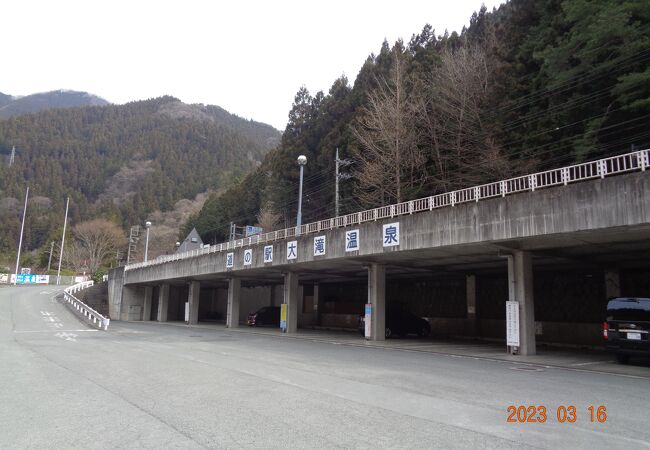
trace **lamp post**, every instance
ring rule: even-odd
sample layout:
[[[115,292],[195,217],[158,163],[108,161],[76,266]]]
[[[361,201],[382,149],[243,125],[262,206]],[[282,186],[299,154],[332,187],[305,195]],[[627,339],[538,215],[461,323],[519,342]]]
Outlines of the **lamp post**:
[[[300,167],[300,171],[299,194],[298,206],[297,219],[297,229],[296,234],[300,234],[300,230],[302,222],[302,198],[303,176],[304,167],[307,162],[307,158],[305,155],[301,155],[297,158],[297,162]]]
[[[150,221],[146,221],[145,225],[146,231],[146,237],[145,248],[144,261],[146,262],[148,259],[148,252],[149,234],[149,230],[152,224]]]

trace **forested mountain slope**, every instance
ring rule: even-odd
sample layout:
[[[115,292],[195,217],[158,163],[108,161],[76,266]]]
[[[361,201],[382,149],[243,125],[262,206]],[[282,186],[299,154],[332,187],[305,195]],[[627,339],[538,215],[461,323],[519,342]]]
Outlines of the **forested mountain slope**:
[[[261,210],[266,228],[295,225],[298,185],[297,155],[304,154],[309,159],[305,169],[303,223],[334,216],[334,157],[336,149],[352,164],[342,169],[353,178],[341,181],[341,214],[429,195],[543,169],[650,146],[650,11],[647,0],[546,0],[511,0],[490,13],[484,8],[472,16],[469,27],[457,33],[439,35],[427,25],[407,42],[397,41],[392,47],[385,41],[377,55],[370,55],[351,86],[345,77],[335,80],[329,92],[312,95],[304,88],[298,90],[280,146],[267,156],[259,169],[222,195],[213,195],[186,225],[187,231],[195,226],[206,243],[226,240],[230,221],[240,224],[255,224]]]
[[[104,217],[117,222],[126,229],[131,225],[143,223],[150,212],[170,210],[179,199],[193,199],[198,193],[218,189],[257,166],[265,153],[279,142],[280,133],[271,126],[236,117],[217,107],[183,104],[171,96],[127,104],[51,110],[0,120],[0,230],[0,251],[15,251],[18,236],[25,189],[29,185],[31,199],[26,223],[24,249],[33,250],[60,239],[65,198],[70,195],[70,218],[72,224],[91,218]],[[14,164],[9,167],[9,156],[14,145],[16,152]]]
[[[44,93],[39,93],[21,97],[15,97],[6,94],[0,93],[0,119],[20,115],[51,109],[66,108],[86,106],[96,106],[107,105],[110,103],[97,96],[84,92],[65,90],[58,90]]]

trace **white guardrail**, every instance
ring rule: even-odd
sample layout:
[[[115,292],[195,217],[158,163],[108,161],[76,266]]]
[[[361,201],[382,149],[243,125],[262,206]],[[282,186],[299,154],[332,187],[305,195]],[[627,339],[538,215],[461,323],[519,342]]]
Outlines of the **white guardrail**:
[[[297,226],[214,245],[200,249],[171,255],[161,256],[153,260],[127,265],[124,270],[129,270],[161,264],[194,257],[210,253],[225,251],[252,245],[265,244],[292,237],[388,218],[446,207],[452,207],[458,204],[472,202],[545,188],[637,171],[645,171],[650,165],[650,148],[639,151],[522,176],[395,204],[301,225],[300,232],[296,234]]]
[[[94,310],[78,299],[73,294],[83,289],[93,286],[93,280],[79,283],[64,289],[64,300],[68,302],[81,315],[90,323],[102,330],[107,330],[111,319],[105,317]]]

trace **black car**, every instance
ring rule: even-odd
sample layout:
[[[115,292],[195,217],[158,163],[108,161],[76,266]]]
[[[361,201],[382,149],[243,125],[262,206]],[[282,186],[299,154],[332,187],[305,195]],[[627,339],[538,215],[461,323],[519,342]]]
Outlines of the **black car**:
[[[399,336],[416,335],[420,337],[428,337],[431,333],[431,327],[428,321],[406,310],[398,308],[394,308],[386,310],[385,338]],[[365,336],[365,316],[360,314],[358,328],[361,335]]]
[[[619,362],[626,364],[631,356],[650,356],[650,298],[614,298],[609,301],[607,307],[606,320],[603,324],[603,337],[606,341],[606,349],[615,353]]]
[[[270,306],[260,308],[260,309],[255,312],[250,313],[247,318],[247,324],[250,326],[254,326],[256,327],[268,325],[279,326],[280,324],[280,307]]]

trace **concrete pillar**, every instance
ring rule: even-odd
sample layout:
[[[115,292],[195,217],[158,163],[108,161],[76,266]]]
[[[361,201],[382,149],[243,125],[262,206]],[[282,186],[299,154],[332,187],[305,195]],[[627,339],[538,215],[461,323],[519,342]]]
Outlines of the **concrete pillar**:
[[[608,299],[617,297],[621,297],[620,281],[620,274],[618,269],[605,269],[605,282],[606,298]]]
[[[298,297],[297,306],[298,310],[297,319],[297,326],[303,327],[305,325],[303,320],[304,316],[303,317],[304,311],[304,286],[299,284],[298,287]]]
[[[319,283],[314,283],[313,290],[313,302],[314,316],[314,320],[316,325],[321,325],[321,315],[320,306],[319,287]]]
[[[228,288],[227,312],[226,319],[226,326],[229,328],[235,328],[239,327],[240,303],[241,280],[237,278],[230,278]]]
[[[168,319],[168,311],[170,288],[170,284],[165,283],[160,286],[159,293],[158,309],[157,316],[157,320],[160,322],[166,322]]]
[[[374,263],[368,267],[368,302],[372,305],[371,328],[371,340],[378,341],[385,340],[386,316],[385,287],[385,265]]]
[[[144,298],[143,315],[143,321],[149,321],[151,317],[152,298],[153,294],[153,287],[147,285],[145,288]]]
[[[512,258],[508,258],[509,285],[513,286],[514,296],[514,300],[519,301],[519,314],[520,318],[519,323],[520,342],[519,353],[522,355],[536,355],[536,349],[535,325],[534,310],[533,283],[532,257],[529,252],[518,250],[514,250]]]
[[[199,302],[200,292],[200,282],[194,280],[189,282],[188,296],[189,308],[189,323],[190,325],[198,323]]]
[[[120,320],[129,321],[137,321],[141,320],[144,300],[144,289],[142,286],[124,285],[122,292],[122,300]]]
[[[286,333],[293,333],[297,332],[298,316],[299,289],[298,280],[298,274],[292,272],[284,273],[284,301],[287,305],[287,326]]]
[[[470,274],[466,276],[466,294],[467,312],[468,330],[469,334],[474,335],[476,334],[476,328],[477,324],[476,317],[476,275]]]

